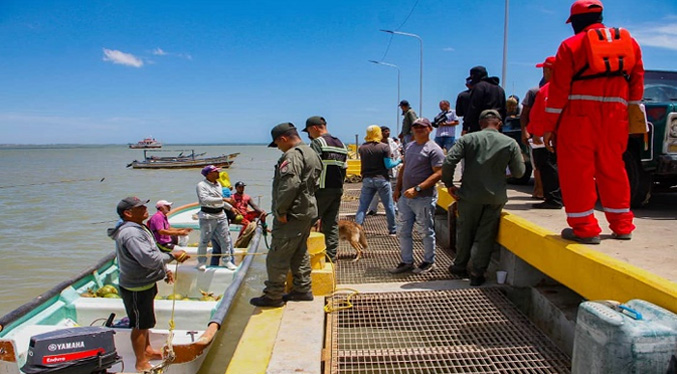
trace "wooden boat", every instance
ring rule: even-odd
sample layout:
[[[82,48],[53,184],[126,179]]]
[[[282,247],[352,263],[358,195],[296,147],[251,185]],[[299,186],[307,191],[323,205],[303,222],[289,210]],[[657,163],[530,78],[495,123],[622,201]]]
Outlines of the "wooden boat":
[[[134,149],[147,149],[160,148],[162,147],[162,143],[156,140],[155,138],[149,137],[150,138],[145,138],[142,140],[134,144],[129,144],[129,148]]]
[[[239,153],[234,153],[213,157],[200,157],[201,154],[196,154],[193,152],[187,156],[167,157],[148,155],[147,151],[144,151],[144,160],[140,161],[135,160],[126,166],[136,169],[169,169],[192,168],[200,168],[209,165],[214,165],[218,167],[225,168],[230,167]]]
[[[256,253],[262,233],[261,227],[257,227],[253,237],[246,249],[236,250],[236,257],[243,258],[234,271],[219,267],[208,267],[206,271],[197,271],[196,259],[192,258],[177,267],[174,263],[167,265],[177,274],[175,286],[158,281],[159,296],[178,294],[188,296],[185,300],[167,300],[159,299],[155,301],[156,327],[150,330],[152,346],[158,348],[166,344],[169,336],[173,336],[171,341],[175,357],[173,361],[151,361],[158,369],[154,373],[177,374],[192,374],[197,373],[207,354],[216,333],[225,319],[254,256],[243,256],[243,253]],[[21,369],[29,357],[29,342],[33,336],[49,332],[62,331],[78,326],[102,325],[112,313],[119,317],[126,315],[122,299],[83,297],[91,289],[95,290],[105,285],[117,286],[119,272],[113,252],[71,279],[60,283],[28,303],[0,318],[0,374],[22,374]],[[113,327],[115,348],[122,360],[108,369],[107,373],[134,372],[135,359],[130,340],[131,329]],[[197,301],[202,295],[201,291],[223,296],[219,301]],[[187,209],[195,209],[195,203],[184,208],[176,208],[174,215],[180,214]],[[231,236],[237,235],[239,225],[231,227]],[[172,331],[168,326],[172,317],[176,328]],[[185,247],[188,252],[196,252],[196,247]],[[76,371],[63,371],[63,373],[71,373]],[[170,222],[176,221],[170,216]]]

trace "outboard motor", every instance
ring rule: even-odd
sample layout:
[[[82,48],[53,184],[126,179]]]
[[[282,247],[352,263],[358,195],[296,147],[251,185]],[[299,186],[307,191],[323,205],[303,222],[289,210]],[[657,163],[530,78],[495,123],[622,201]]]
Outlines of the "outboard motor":
[[[115,332],[111,329],[103,327],[73,327],[36,335],[31,338],[26,363],[21,369],[26,374],[44,373],[53,374],[101,374],[109,368],[122,360],[117,354],[113,336]]]

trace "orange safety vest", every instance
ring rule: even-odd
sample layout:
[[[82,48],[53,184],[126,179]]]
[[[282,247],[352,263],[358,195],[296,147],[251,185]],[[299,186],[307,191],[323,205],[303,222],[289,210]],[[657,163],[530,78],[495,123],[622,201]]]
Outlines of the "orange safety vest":
[[[632,36],[630,34],[628,30],[621,28],[597,28],[588,30],[583,44],[584,44],[587,56],[587,64],[573,76],[573,80],[589,79],[601,77],[622,76],[628,77],[629,73],[635,65],[636,59]]]

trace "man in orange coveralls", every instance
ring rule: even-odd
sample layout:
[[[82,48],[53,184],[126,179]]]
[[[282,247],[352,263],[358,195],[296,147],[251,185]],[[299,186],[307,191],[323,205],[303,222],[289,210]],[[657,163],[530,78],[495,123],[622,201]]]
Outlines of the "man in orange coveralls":
[[[546,108],[547,117],[544,130],[544,142],[550,151],[556,145],[562,195],[570,228],[563,229],[562,238],[588,244],[599,244],[601,229],[593,213],[597,197],[595,185],[597,186],[604,211],[615,239],[629,240],[634,229],[633,215],[630,209],[630,188],[622,157],[628,143],[628,105],[639,105],[643,95],[644,70],[639,45],[625,30],[608,29],[601,23],[603,6],[599,0],[578,0],[571,6],[571,13],[567,22],[572,24],[575,35],[563,41],[558,50],[552,76]],[[606,72],[601,73],[593,68],[600,55],[594,47],[607,41],[613,43],[614,48],[630,51],[620,58],[613,54],[606,62]],[[600,36],[598,40],[588,35],[588,30],[595,30],[591,34]],[[615,36],[623,31],[626,37]]]

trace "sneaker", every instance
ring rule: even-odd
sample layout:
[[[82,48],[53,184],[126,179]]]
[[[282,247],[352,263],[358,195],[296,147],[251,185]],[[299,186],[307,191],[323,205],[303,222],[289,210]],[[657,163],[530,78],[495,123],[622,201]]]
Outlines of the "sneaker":
[[[391,236],[396,236],[397,234],[395,230],[391,231],[389,231],[388,235]]]
[[[451,265],[449,268],[449,272],[452,274],[457,276],[461,278],[468,278],[469,276],[466,267],[459,266],[455,265]]]
[[[425,274],[435,269],[435,265],[434,263],[422,262],[419,266],[419,267],[413,270],[413,273],[418,274]]]
[[[613,239],[620,240],[631,240],[632,238],[632,233],[622,234],[612,233],[611,236]]]
[[[547,201],[543,201],[545,202],[534,204],[532,204],[532,208],[535,209],[561,209],[563,206],[560,204],[555,203]]]
[[[206,264],[202,264],[197,266],[196,267],[197,270],[202,272],[206,271],[207,267]]]
[[[414,269],[414,265],[412,263],[406,264],[408,263],[400,262],[397,267],[389,270],[389,272],[393,274],[397,274],[411,271]]]
[[[578,242],[582,244],[600,244],[601,240],[599,235],[591,237],[582,237],[576,236],[572,228],[564,228],[561,233],[561,237],[564,239]]]
[[[373,210],[369,210],[366,214],[367,215],[372,216],[377,214],[377,212]]]
[[[266,296],[261,296],[254,298],[250,299],[250,304],[259,307],[280,307],[285,305],[285,302],[281,299],[277,300],[271,299]]]
[[[291,301],[313,301],[314,299],[312,292],[304,292],[306,293],[293,291],[291,292],[282,296],[282,300],[286,302]]]
[[[479,286],[485,283],[486,281],[485,277],[482,275],[480,275],[470,274],[470,285],[473,286]]]
[[[237,266],[231,261],[227,262],[226,262],[224,266],[229,270],[236,270],[237,268]]]

